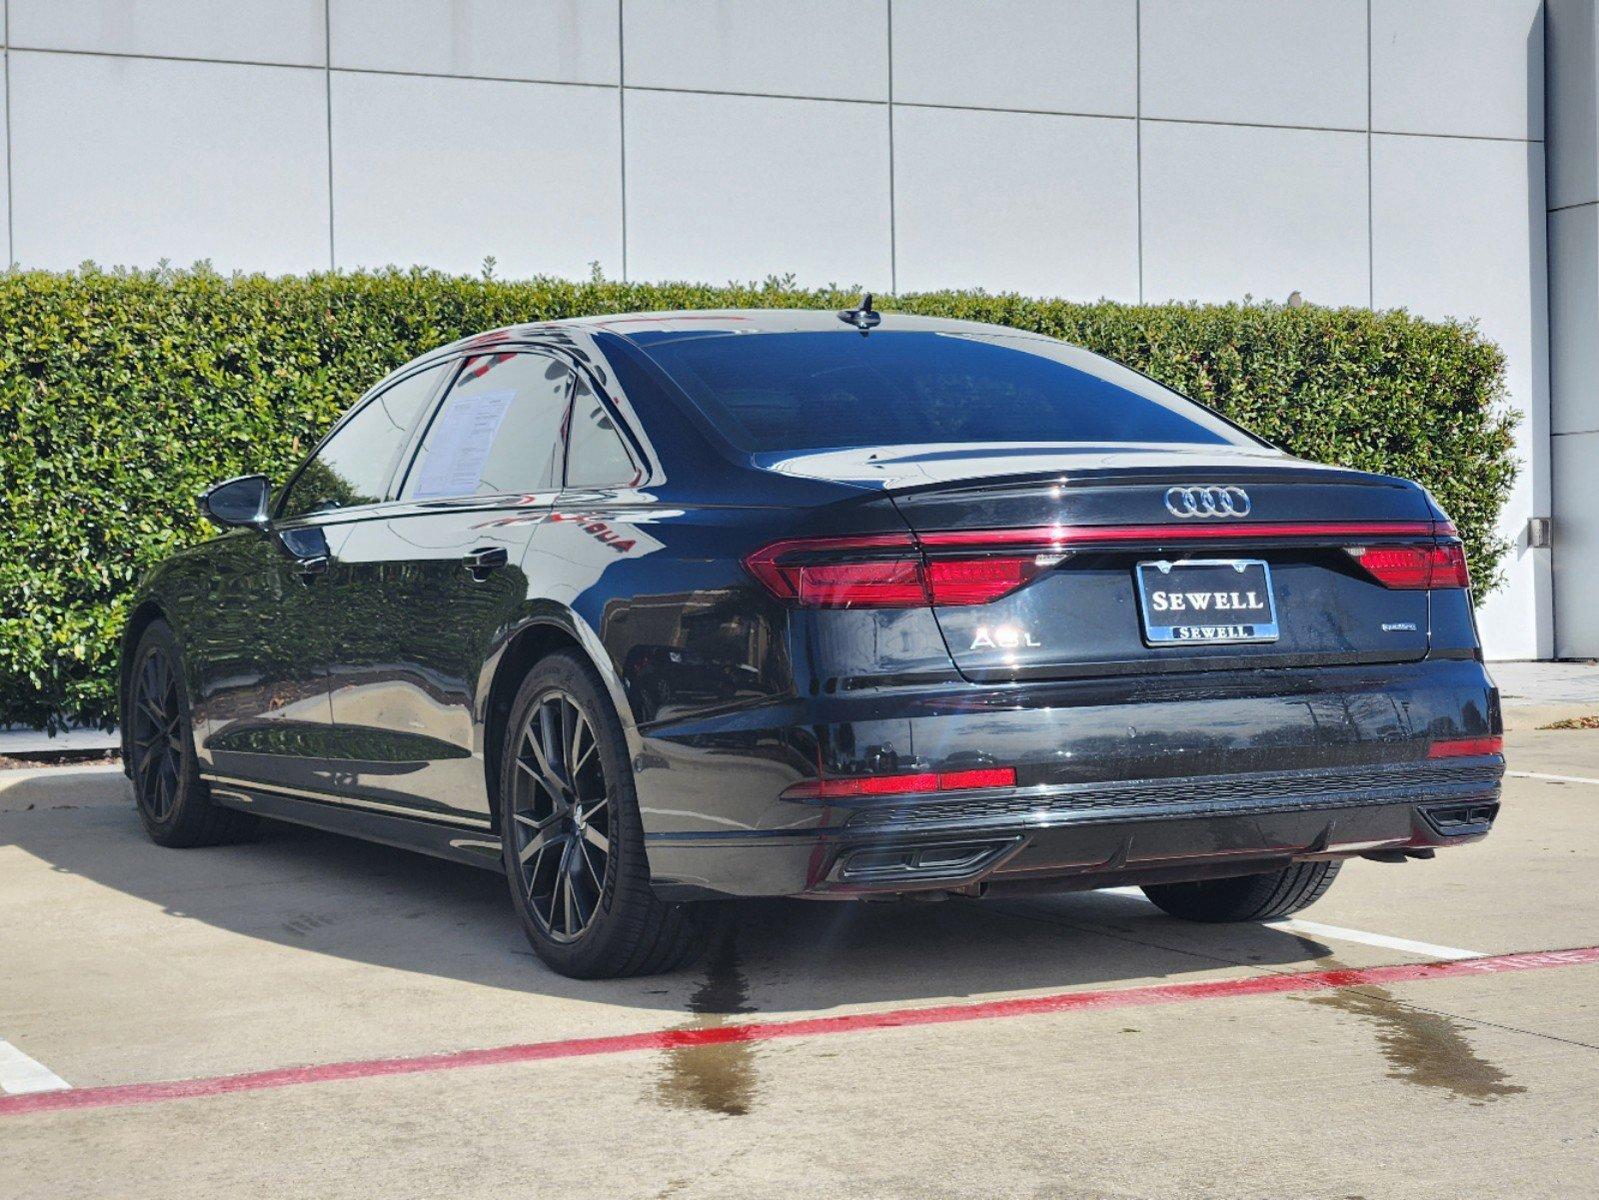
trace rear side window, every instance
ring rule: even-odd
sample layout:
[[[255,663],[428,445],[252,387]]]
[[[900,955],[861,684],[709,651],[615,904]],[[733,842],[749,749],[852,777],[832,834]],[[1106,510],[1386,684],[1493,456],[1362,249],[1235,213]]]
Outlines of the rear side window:
[[[634,339],[733,444],[746,453],[935,443],[1110,444],[1143,443],[1258,444],[1215,415],[1137,373],[1078,348],[1049,340],[999,334],[877,331],[865,337],[842,331],[721,335],[667,333],[634,335]]]
[[[547,490],[556,486],[560,461],[561,429],[572,376],[569,366],[551,356],[535,353],[497,353],[469,358],[429,426],[401,493],[402,499],[425,499],[479,495],[512,495]]]
[[[298,475],[280,511],[281,516],[292,517],[381,502],[399,452],[423,408],[440,383],[445,367],[444,363],[403,378],[367,402],[326,441]]]
[[[575,390],[566,469],[566,483],[574,487],[598,487],[631,486],[639,483],[640,475],[610,414],[587,384],[580,380]]]

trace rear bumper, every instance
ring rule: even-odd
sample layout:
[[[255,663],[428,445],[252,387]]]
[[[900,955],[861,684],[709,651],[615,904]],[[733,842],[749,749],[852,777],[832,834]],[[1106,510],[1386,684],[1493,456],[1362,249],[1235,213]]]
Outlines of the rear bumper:
[[[1486,836],[1498,811],[1500,760],[1477,760],[1455,780],[1439,780],[1427,789],[1385,788],[1310,797],[1291,795],[1296,780],[1278,777],[1284,794],[1234,803],[1157,804],[1120,808],[1072,809],[1061,803],[1066,797],[1026,797],[1050,804],[1036,813],[942,818],[925,810],[961,801],[931,801],[911,818],[868,812],[827,830],[651,838],[651,867],[667,896],[800,894],[841,896],[966,888],[1067,890],[1270,871],[1295,860],[1348,857],[1375,851],[1420,851],[1467,844]]]
[[[1496,816],[1503,762],[1499,757],[1428,760],[1431,741],[1499,732],[1498,698],[1479,662],[1446,660],[1396,666],[1196,675],[1180,680],[1037,686],[964,687],[897,697],[899,715],[878,695],[804,703],[781,715],[813,718],[772,723],[772,709],[726,715],[715,722],[648,729],[638,778],[652,877],[665,897],[786,895],[843,896],[912,891],[1029,888],[1062,890],[1265,871],[1295,860],[1455,847],[1484,837]],[[815,775],[818,762],[828,775],[985,763],[1016,765],[1019,786],[1008,790],[824,801],[779,800],[787,785]]]

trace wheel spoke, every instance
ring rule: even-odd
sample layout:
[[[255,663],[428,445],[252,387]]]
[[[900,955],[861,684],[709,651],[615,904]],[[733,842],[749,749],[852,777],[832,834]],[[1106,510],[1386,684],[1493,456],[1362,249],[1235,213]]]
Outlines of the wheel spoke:
[[[539,708],[539,726],[538,737],[541,766],[558,785],[565,784],[562,775],[555,768],[559,760],[557,749],[559,738],[550,714],[550,702],[545,702]]]
[[[171,668],[165,654],[151,656],[156,668],[155,680],[156,684],[152,694],[158,704],[165,708],[169,700],[173,688]]]
[[[152,747],[151,751],[138,765],[137,772],[143,795],[153,814],[160,802],[164,773],[164,764],[165,756],[160,747]]]
[[[532,751],[535,761],[531,764],[521,757],[517,760],[519,766],[533,776],[538,783],[550,797],[552,804],[559,808],[564,804],[563,791],[558,778],[552,770],[545,748],[530,727],[523,738]]]
[[[535,817],[530,813],[524,812],[517,812],[512,814],[515,821],[535,831],[542,831],[557,821],[562,814],[558,812],[554,812],[542,819]]]
[[[545,829],[536,833],[523,848],[520,854],[520,861],[525,864],[530,857],[539,852],[557,836]]]
[[[586,762],[593,747],[593,738],[586,719],[580,711],[572,709],[573,717],[571,737],[568,746],[567,758],[568,768],[575,790],[579,771]],[[586,734],[589,745],[589,751],[582,750]]]
[[[566,925],[565,931],[569,936],[575,934],[581,928],[581,924],[577,919],[577,907],[573,889],[572,859],[577,852],[577,840],[569,839],[562,853],[557,870],[562,891],[564,912]]]
[[[552,840],[542,844],[534,858],[533,862],[526,873],[527,896],[530,906],[536,907],[534,895],[540,870],[546,853],[551,845],[556,843]]]
[[[549,796],[556,807],[560,806],[560,793],[557,786],[540,768],[537,762],[530,762],[524,758],[517,758],[516,763],[517,767],[529,777],[540,788]]]
[[[155,814],[158,819],[165,819],[173,803],[176,780],[171,769],[170,759],[163,755],[157,774],[157,808]]]
[[[581,830],[583,840],[588,844],[593,846],[602,852],[608,854],[610,850],[610,843],[608,838],[597,830],[590,824],[585,824]]]
[[[603,869],[597,872],[592,861],[587,844],[579,843],[579,848],[583,863],[594,883],[596,895],[603,892]]]
[[[559,747],[560,756],[564,772],[574,789],[576,785],[575,774],[571,768],[574,758],[572,751],[574,746],[577,714],[573,705],[563,697],[558,706],[560,726],[559,731],[560,740]]]
[[[586,888],[583,883],[582,876],[575,871],[569,880],[569,889],[579,921],[578,928],[586,927],[592,917],[595,905],[595,899],[589,899],[585,901]]]
[[[561,900],[566,911],[566,936],[570,936],[582,928],[577,921],[577,905],[572,896],[572,876],[563,860],[561,864]]]

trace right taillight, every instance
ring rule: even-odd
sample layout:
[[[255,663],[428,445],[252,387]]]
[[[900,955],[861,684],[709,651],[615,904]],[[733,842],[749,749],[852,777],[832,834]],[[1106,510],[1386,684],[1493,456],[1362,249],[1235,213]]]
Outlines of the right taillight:
[[[1347,547],[1348,552],[1368,574],[1387,587],[1400,590],[1463,589],[1471,585],[1463,546],[1456,541],[1435,544]]]

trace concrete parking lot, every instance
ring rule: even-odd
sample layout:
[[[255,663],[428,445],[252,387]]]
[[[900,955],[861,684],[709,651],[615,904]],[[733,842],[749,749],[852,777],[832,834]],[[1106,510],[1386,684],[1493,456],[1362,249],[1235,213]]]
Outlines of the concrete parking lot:
[[[551,975],[529,952],[492,874],[282,826],[250,845],[164,852],[143,840],[121,774],[102,768],[0,772],[0,1197],[477,1196],[1243,1197],[1564,1196],[1599,1193],[1599,731],[1514,732],[1504,815],[1489,842],[1418,864],[1355,863],[1305,918],[1271,927],[1205,927],[1170,920],[1136,895],[1100,893],[1023,901],[751,906],[695,969],[662,978],[585,985]]]

